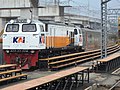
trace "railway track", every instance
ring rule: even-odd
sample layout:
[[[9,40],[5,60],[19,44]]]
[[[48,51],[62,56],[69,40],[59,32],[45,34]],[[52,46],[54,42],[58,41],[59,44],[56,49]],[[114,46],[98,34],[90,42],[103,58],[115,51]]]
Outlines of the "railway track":
[[[91,51],[76,53],[70,54],[59,56],[47,58],[41,59],[39,59],[39,68],[42,69],[56,70],[70,66],[78,65],[83,63],[98,59],[99,58],[101,57],[101,50],[99,49]],[[120,46],[117,44],[113,46],[107,48],[107,54],[109,55],[116,52],[120,50]]]

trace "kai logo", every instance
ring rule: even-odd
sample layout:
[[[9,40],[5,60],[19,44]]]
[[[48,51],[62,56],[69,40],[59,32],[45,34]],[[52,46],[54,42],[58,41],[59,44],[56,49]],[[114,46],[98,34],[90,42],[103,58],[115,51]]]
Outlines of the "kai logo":
[[[25,43],[25,37],[13,37],[13,43]]]

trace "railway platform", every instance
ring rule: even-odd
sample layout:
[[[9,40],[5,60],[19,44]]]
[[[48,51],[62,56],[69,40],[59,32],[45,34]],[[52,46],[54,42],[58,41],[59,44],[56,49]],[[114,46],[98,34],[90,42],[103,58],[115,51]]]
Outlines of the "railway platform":
[[[40,70],[59,70],[65,68],[65,67],[74,66],[87,62],[94,61],[92,60],[97,61],[97,59],[100,59],[101,55],[100,49],[96,49],[98,50],[95,50],[83,52],[76,53],[70,54],[59,56],[50,57],[46,58],[42,58],[38,60],[39,66],[38,66]],[[107,48],[108,55],[112,54],[118,51],[119,51],[119,45],[117,44],[113,46]],[[99,62],[102,62],[106,60],[104,60],[99,60]],[[112,60],[113,61],[117,62],[118,61]],[[108,62],[107,60],[106,62]]]
[[[98,60],[97,63],[96,70],[99,71],[104,72],[108,72],[117,68],[120,66],[120,53],[119,52],[114,54],[113,54],[103,59]]]
[[[43,77],[32,80],[19,84],[4,88],[1,90],[12,90],[14,88],[16,90],[16,88],[19,88],[19,90],[44,90],[42,89],[47,90],[72,90],[73,87],[78,87],[80,83],[81,84],[84,84],[85,82],[89,83],[89,68],[87,67],[76,67],[66,70],[58,72],[54,74],[53,74]]]

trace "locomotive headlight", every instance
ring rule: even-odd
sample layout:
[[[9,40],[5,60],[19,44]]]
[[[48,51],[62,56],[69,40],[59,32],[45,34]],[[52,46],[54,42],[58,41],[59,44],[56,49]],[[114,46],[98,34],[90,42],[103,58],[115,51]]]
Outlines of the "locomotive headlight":
[[[31,20],[27,19],[27,23],[31,23]]]
[[[100,62],[97,63],[100,64]]]
[[[6,50],[6,53],[9,53],[9,50]]]
[[[7,35],[8,34],[3,34],[3,38],[5,38]]]
[[[14,20],[10,20],[10,23],[13,24],[14,22]]]
[[[33,50],[29,52],[33,53],[32,54],[36,52]]]

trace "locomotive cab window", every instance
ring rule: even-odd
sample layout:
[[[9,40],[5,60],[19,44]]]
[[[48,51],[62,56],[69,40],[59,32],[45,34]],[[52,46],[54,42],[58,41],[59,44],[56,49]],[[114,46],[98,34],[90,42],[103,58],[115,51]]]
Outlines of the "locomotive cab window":
[[[74,29],[74,34],[77,35],[78,34],[77,29]]]
[[[35,24],[23,24],[22,27],[22,31],[25,32],[36,32],[37,31],[36,26]]]
[[[18,32],[19,28],[19,25],[17,24],[8,24],[6,30],[6,32]]]

